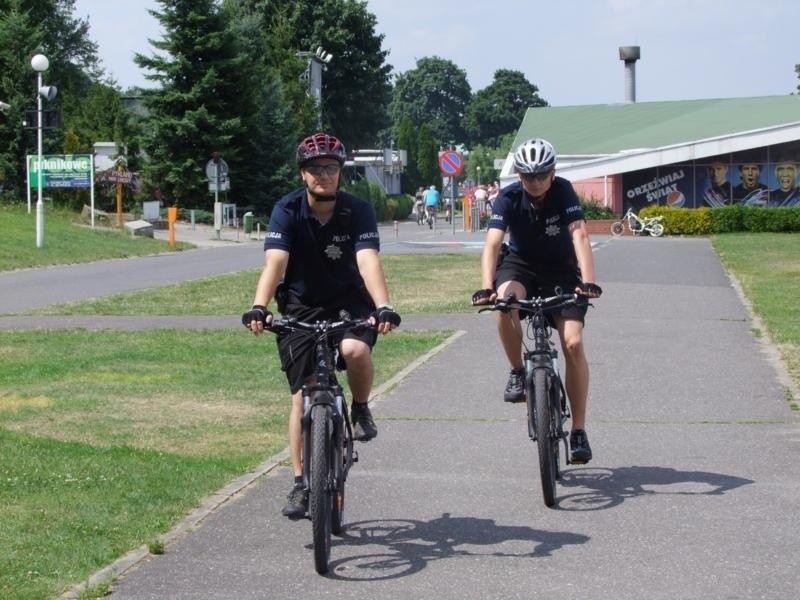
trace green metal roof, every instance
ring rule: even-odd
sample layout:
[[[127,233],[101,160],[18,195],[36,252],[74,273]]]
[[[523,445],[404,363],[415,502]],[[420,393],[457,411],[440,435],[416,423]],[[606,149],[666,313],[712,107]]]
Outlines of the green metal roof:
[[[619,104],[528,108],[511,148],[532,137],[543,137],[553,143],[559,155],[606,155],[634,149],[661,147],[800,122],[800,95],[633,103]]]

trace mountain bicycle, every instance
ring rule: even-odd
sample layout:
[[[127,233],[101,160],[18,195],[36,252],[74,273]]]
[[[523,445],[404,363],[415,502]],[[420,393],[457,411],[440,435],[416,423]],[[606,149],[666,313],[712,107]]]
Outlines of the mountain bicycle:
[[[314,562],[317,573],[326,574],[329,568],[331,543],[331,534],[339,535],[342,531],[344,515],[345,483],[350,468],[359,458],[354,448],[351,423],[343,391],[336,377],[337,346],[345,330],[373,327],[372,322],[366,319],[352,319],[343,311],[340,321],[324,320],[311,323],[288,317],[273,320],[267,329],[275,333],[302,332],[314,339],[314,375],[302,386],[303,414],[301,421],[302,438],[302,482],[309,494],[309,514],[312,524]]]
[[[626,222],[629,229],[633,235],[640,235],[645,232],[656,237],[660,237],[664,232],[663,219],[663,215],[652,217],[640,217],[633,211],[630,207],[620,221],[614,222],[611,226],[611,231],[614,236],[621,236],[624,232]]]
[[[525,372],[525,392],[527,407],[527,425],[529,438],[537,443],[538,455],[543,497],[546,506],[551,507],[556,504],[556,482],[560,477],[560,443],[564,446],[566,465],[571,464],[568,436],[564,426],[570,416],[565,389],[559,373],[558,352],[552,340],[552,328],[547,319],[548,314],[570,305],[588,304],[588,299],[573,293],[568,294],[559,293],[550,297],[534,297],[528,300],[520,300],[513,295],[495,300],[493,305],[482,308],[478,312],[493,311],[509,312],[517,309],[526,325],[523,337],[523,357]]]

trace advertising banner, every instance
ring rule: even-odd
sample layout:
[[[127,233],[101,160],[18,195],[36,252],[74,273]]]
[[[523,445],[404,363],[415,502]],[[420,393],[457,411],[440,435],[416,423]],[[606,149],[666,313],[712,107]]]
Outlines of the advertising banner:
[[[628,174],[624,178],[623,185],[625,205],[632,206],[637,210],[652,203],[677,207],[691,207],[691,203],[687,199],[691,199],[694,185],[692,178],[693,169],[691,165],[670,165],[672,166],[653,169],[649,169]]]
[[[87,188],[92,186],[91,176],[92,172],[92,155],[43,155],[42,160],[42,188]],[[38,188],[39,168],[38,156],[28,155],[28,165],[29,187]]]
[[[652,204],[687,208],[718,207],[733,204],[768,207],[785,207],[800,206],[800,186],[797,181],[800,174],[800,142],[789,143],[699,159],[685,164],[673,164],[624,174],[622,180],[624,208],[632,207],[637,210]]]

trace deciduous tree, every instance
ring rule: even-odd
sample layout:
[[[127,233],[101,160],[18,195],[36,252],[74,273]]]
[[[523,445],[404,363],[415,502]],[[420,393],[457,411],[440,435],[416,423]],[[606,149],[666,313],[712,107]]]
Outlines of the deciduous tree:
[[[464,118],[462,123],[470,144],[483,144],[489,146],[496,146],[502,136],[518,129],[528,107],[548,106],[547,102],[538,95],[538,88],[527,80],[522,72],[511,70],[501,69],[496,71],[492,83],[475,94],[466,109]]]
[[[467,106],[471,99],[471,89],[466,76],[466,72],[450,61],[434,56],[417,60],[416,67],[397,76],[391,104],[389,110],[393,123],[398,124],[407,116],[416,127],[426,126],[432,138],[442,147],[452,143],[463,143],[466,137],[461,124]]]

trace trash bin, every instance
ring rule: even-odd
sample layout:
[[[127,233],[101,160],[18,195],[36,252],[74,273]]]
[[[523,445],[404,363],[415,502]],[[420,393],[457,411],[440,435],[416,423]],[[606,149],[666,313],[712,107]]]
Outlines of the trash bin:
[[[249,211],[243,214],[244,222],[244,234],[251,234],[253,230],[254,217],[253,213]]]

